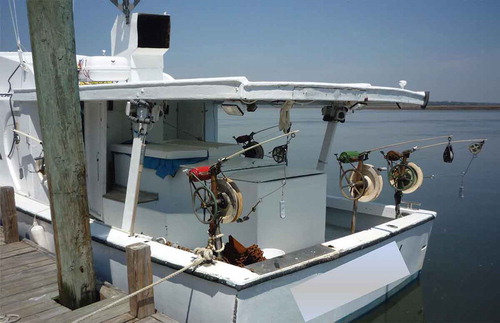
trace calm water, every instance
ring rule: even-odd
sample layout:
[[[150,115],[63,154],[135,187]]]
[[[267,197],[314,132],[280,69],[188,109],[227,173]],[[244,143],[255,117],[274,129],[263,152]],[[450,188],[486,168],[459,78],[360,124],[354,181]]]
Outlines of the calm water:
[[[438,211],[438,217],[434,224],[421,279],[361,319],[369,322],[438,321],[468,322],[473,321],[500,321],[500,212],[499,208],[500,194],[500,112],[496,111],[391,111],[360,111],[348,115],[346,123],[338,126],[332,152],[339,153],[345,150],[364,150],[407,140],[453,134],[455,139],[488,138],[483,150],[472,163],[464,181],[464,199],[459,198],[460,175],[467,168],[472,156],[465,144],[454,144],[455,159],[451,165],[442,161],[444,146],[417,151],[411,155],[411,160],[421,167],[425,176],[435,175],[434,179],[426,178],[421,188],[414,193],[406,195],[402,200],[422,202],[421,208]],[[293,108],[291,115],[293,128],[301,131],[290,144],[290,166],[315,168],[326,126],[318,109]],[[247,134],[277,123],[280,109],[258,109],[241,117],[228,116],[220,112],[220,126],[219,141],[234,142],[232,136]],[[329,177],[328,194],[340,195],[338,187],[338,163],[331,157],[327,170]],[[376,202],[393,204],[393,194],[386,181],[383,193]],[[382,156],[376,152],[371,154],[368,163],[378,166],[385,166]],[[256,135],[255,140],[262,141],[276,135],[277,131],[271,130]],[[283,140],[268,144],[264,149],[267,154],[275,145],[284,144]],[[397,149],[411,148],[410,144]]]

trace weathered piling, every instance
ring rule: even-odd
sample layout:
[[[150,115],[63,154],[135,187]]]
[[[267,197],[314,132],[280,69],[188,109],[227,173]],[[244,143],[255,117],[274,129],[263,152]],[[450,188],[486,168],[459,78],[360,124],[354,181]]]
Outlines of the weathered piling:
[[[77,76],[76,53],[74,35],[73,12],[73,4],[71,0],[54,0],[50,1],[28,0],[27,4],[37,97],[47,174],[55,246],[57,258],[59,292],[61,304],[72,309],[78,308],[96,301],[98,296],[96,289],[92,255],[86,185],[86,176],[79,91]]]
[[[151,256],[150,246],[144,243],[138,243],[127,246],[126,250],[129,293],[130,294],[140,289],[153,283]],[[155,313],[154,298],[154,291],[152,287],[131,298],[130,299],[130,314],[135,317],[141,319],[154,314]]]
[[[0,188],[0,208],[2,219],[3,228],[4,228],[5,243],[11,243],[19,241],[19,235],[18,230],[17,217],[14,194],[14,188],[5,186]]]

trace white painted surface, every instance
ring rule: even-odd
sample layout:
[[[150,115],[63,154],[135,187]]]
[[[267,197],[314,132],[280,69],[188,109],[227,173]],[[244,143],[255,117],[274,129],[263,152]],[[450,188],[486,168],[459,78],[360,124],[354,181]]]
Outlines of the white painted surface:
[[[344,305],[381,288],[399,279],[405,278],[410,274],[407,267],[395,242],[392,242],[327,272],[291,288],[291,291],[305,321],[308,321]]]
[[[86,102],[84,106],[84,124],[86,169],[87,179],[87,190],[89,210],[93,216],[102,219],[103,213],[103,201],[102,197],[106,192],[106,188],[107,152],[106,154],[107,123],[106,102]]]
[[[133,140],[132,152],[127,187],[125,205],[123,215],[122,229],[128,231],[131,235],[134,233],[134,229],[137,205],[139,194],[142,170],[143,167],[142,162],[143,157],[142,152],[144,148],[144,144],[141,138],[136,137]]]

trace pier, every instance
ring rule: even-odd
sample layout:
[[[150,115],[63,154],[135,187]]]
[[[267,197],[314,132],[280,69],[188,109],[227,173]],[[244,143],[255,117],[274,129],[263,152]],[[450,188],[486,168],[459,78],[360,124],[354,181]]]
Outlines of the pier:
[[[97,302],[73,311],[57,302],[59,294],[58,290],[56,260],[54,256],[31,241],[27,240],[5,244],[3,227],[0,227],[0,317],[7,316],[11,322],[40,322],[44,321],[57,322],[72,322],[109,304],[126,295],[108,283],[103,284],[100,288],[100,294],[101,300]],[[82,322],[111,322],[115,323],[126,322],[156,323],[161,322],[167,322],[171,323],[176,321],[160,313],[156,313],[139,320],[131,314],[129,300],[124,302],[99,313]]]

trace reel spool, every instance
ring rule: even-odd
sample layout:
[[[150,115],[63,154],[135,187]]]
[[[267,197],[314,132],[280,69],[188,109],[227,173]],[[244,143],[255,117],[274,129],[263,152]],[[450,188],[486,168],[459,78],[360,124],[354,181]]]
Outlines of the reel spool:
[[[254,148],[244,152],[243,154],[246,158],[250,158],[263,159],[264,155],[264,151],[262,147],[263,146],[258,146]],[[258,144],[258,142],[254,141],[249,141],[247,144],[243,145],[244,150],[245,149],[253,146]]]
[[[378,170],[372,165],[368,164],[363,164],[362,166],[361,173],[363,177],[367,184],[362,196],[357,199],[361,202],[369,202],[373,201],[378,198],[382,191],[383,185],[383,180],[382,176]],[[353,183],[355,180],[355,178],[350,179]],[[355,176],[355,173],[352,173],[351,176]]]
[[[407,164],[398,164],[393,167],[389,170],[388,175],[389,182],[395,189],[400,191],[406,194],[411,193],[415,191],[422,185],[423,181],[423,173],[420,167],[418,167],[414,162],[410,162]]]
[[[241,215],[243,208],[243,198],[242,194],[236,184],[229,178],[224,178],[222,179],[217,179],[217,189],[219,193],[219,197],[220,199],[218,216],[221,218],[221,223],[228,223],[235,222]]]
[[[367,181],[361,172],[356,169],[352,168],[342,172],[342,175],[340,176],[339,183],[341,194],[346,198],[350,200],[354,200],[355,201],[363,197],[368,186],[368,182]]]
[[[282,146],[277,146],[273,148],[272,153],[272,157],[276,163],[281,163],[285,161],[286,161],[287,153],[287,145],[280,145]]]

